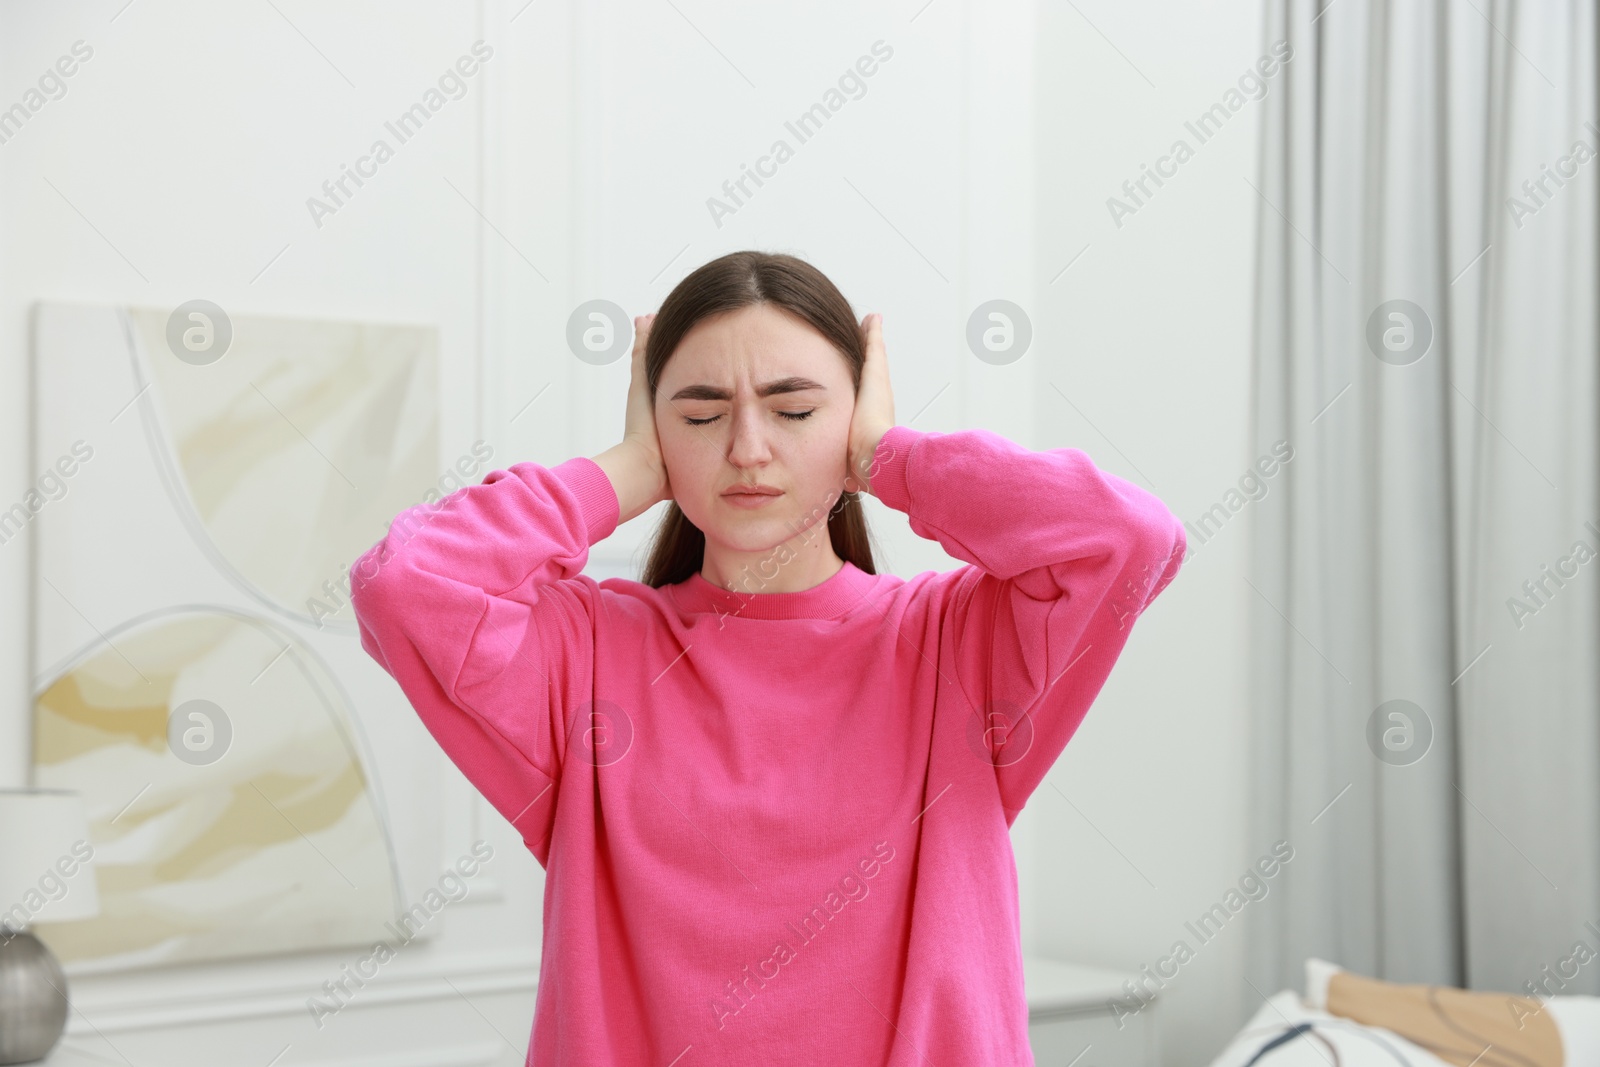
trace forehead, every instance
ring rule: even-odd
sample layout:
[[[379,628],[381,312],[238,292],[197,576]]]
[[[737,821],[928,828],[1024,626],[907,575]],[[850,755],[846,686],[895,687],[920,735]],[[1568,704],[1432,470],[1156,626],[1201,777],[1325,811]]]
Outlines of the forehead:
[[[829,387],[849,385],[849,372],[842,355],[819,333],[800,317],[770,304],[758,304],[702,319],[683,337],[661,374],[661,388],[690,384],[736,386],[747,382],[753,384],[791,375],[811,378]]]

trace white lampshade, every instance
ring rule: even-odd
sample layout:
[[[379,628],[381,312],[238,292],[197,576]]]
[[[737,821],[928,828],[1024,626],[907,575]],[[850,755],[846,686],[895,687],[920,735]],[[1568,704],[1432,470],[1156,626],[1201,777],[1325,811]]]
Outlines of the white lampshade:
[[[0,925],[18,930],[39,922],[54,922],[94,917],[100,910],[92,858],[92,849],[81,795],[63,790],[0,790]]]

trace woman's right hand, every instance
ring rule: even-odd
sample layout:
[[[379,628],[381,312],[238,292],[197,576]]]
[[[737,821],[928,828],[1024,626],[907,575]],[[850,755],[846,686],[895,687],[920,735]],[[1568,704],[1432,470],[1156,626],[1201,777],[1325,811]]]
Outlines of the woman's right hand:
[[[673,499],[670,485],[659,441],[645,370],[645,353],[650,329],[655,317],[654,313],[634,318],[635,335],[629,389],[626,404],[624,437],[621,443],[593,458],[607,474],[617,495],[619,504],[619,524],[628,521],[662,501]]]
[[[632,355],[631,379],[626,404],[624,442],[634,444],[658,487],[648,506],[671,498],[671,490],[657,431],[653,406],[649,393],[646,371],[646,349],[649,335],[656,313],[634,317],[635,337]]]

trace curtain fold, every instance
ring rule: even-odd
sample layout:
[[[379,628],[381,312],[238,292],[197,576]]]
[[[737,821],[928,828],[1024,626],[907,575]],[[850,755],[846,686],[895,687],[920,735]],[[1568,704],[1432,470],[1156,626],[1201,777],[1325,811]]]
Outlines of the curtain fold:
[[[1266,39],[1294,46],[1281,93],[1264,100],[1254,338],[1253,449],[1286,441],[1296,450],[1282,483],[1252,511],[1251,602],[1252,840],[1288,840],[1296,850],[1290,877],[1252,924],[1245,976],[1262,993],[1302,983],[1304,958],[1314,955],[1383,979],[1524,992],[1583,942],[1600,955],[1600,556],[1600,419],[1596,197],[1598,160],[1595,6],[1590,2],[1332,0],[1316,10],[1279,0],[1267,4]],[[1547,992],[1600,992],[1599,960]]]

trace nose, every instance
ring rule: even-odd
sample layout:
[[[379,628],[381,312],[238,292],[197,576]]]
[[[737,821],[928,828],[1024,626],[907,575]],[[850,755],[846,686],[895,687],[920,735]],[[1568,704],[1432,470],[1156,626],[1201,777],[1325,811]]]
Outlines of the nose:
[[[758,467],[770,461],[771,456],[764,416],[760,403],[748,405],[736,405],[730,415],[732,422],[732,432],[728,458],[737,468]]]

